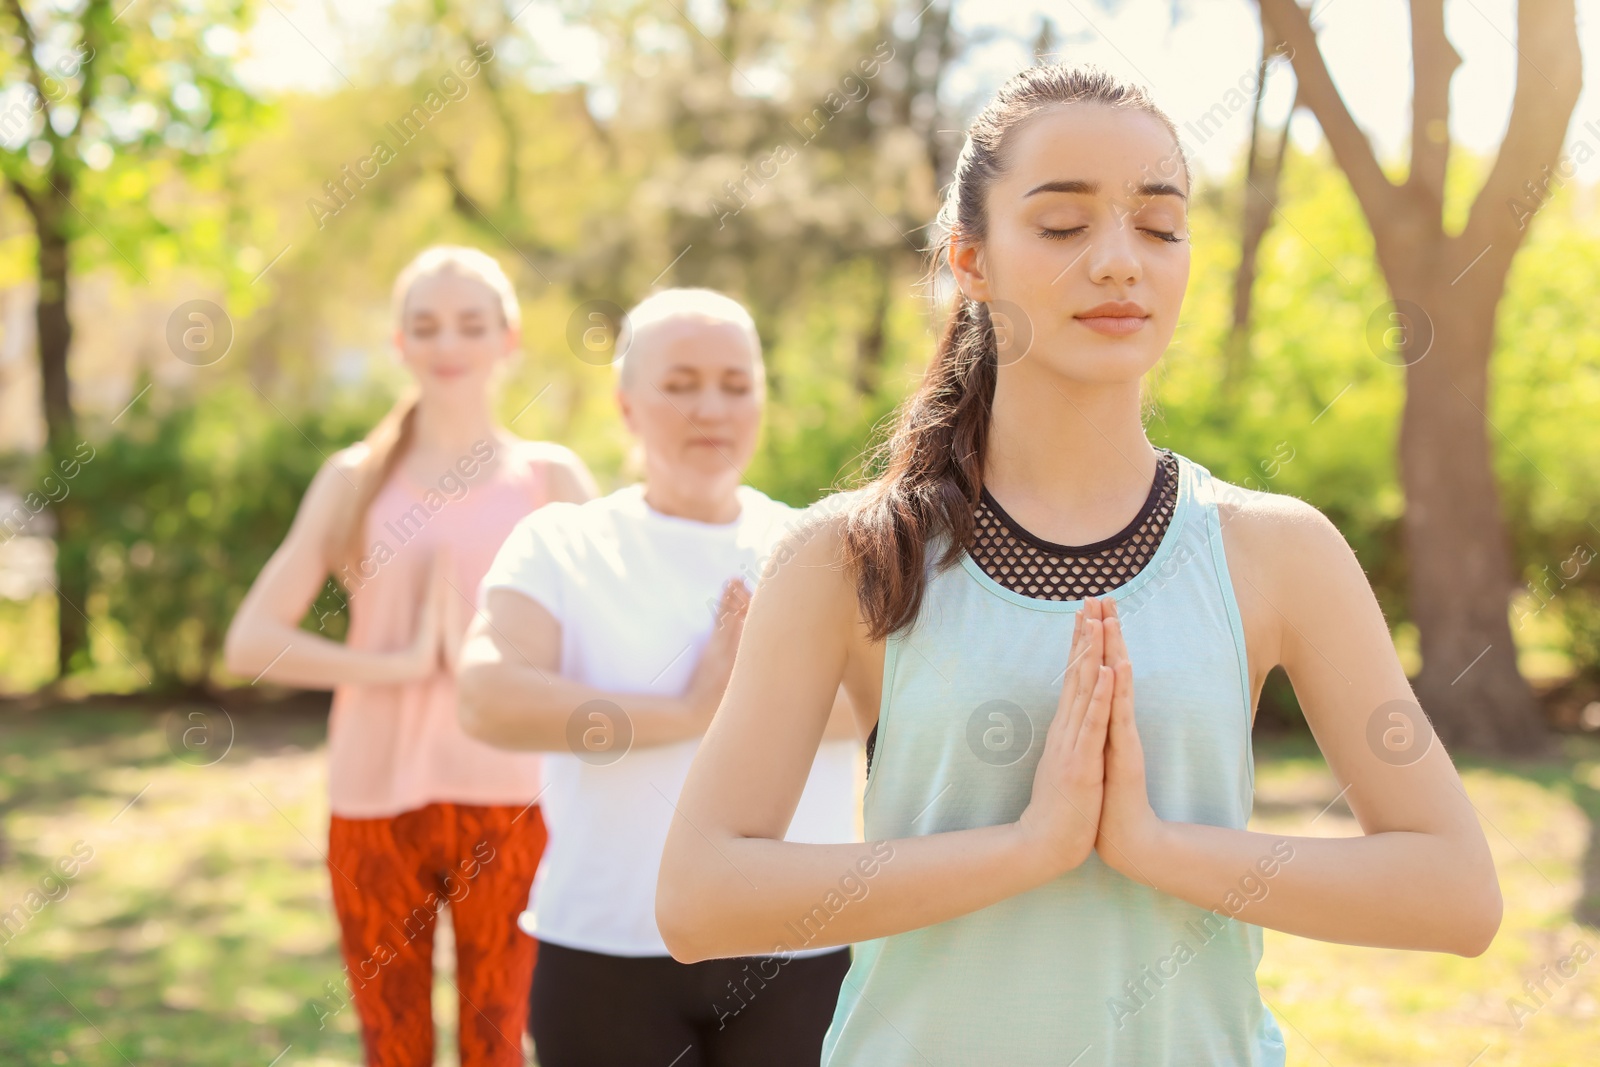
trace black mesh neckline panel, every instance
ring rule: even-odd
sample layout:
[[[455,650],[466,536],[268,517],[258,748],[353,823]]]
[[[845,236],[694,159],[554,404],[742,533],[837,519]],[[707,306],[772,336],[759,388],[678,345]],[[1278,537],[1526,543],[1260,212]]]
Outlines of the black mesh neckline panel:
[[[1139,513],[1122,530],[1101,541],[1081,546],[1059,545],[1037,537],[1020,526],[984,488],[974,514],[977,529],[967,553],[984,573],[1005,588],[1034,599],[1069,600],[1102,595],[1126,583],[1148,563],[1158,548],[1175,510],[1179,478],[1177,458],[1170,449],[1162,449],[1149,494]],[[869,773],[877,734],[876,725],[867,740],[867,764]]]
[[[1036,599],[1069,600],[1101,595],[1121,585],[1136,575],[1154,554],[1175,509],[1177,480],[1176,460],[1170,450],[1163,450],[1149,494],[1139,514],[1124,528],[1106,539],[1084,546],[1061,546],[1034,536],[1012,519],[984,488],[975,514],[977,532],[969,553],[983,572],[1008,589]]]

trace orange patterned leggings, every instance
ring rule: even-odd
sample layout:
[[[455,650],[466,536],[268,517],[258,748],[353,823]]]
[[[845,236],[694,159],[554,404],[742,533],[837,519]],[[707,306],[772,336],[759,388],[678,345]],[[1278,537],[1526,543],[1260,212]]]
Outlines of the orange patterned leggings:
[[[456,939],[460,1067],[521,1067],[528,997],[536,955],[536,942],[516,926],[547,838],[539,808],[434,803],[392,817],[361,819],[331,817],[328,860],[335,907],[341,927],[341,949],[360,1022],[368,1067],[426,1067],[433,1063],[435,1036],[432,1014],[433,938],[437,911],[448,901]]]

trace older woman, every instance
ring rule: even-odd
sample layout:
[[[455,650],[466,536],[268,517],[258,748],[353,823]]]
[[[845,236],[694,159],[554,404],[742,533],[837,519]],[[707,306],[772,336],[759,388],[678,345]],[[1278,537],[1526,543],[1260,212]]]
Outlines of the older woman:
[[[605,1067],[609,1065],[815,1065],[849,960],[848,949],[810,947],[802,935],[764,955],[681,963],[672,958],[655,923],[656,880],[664,843],[682,783],[729,680],[750,594],[743,576],[754,578],[800,513],[741,483],[759,431],[765,392],[759,340],[749,314],[737,302],[710,290],[680,289],[654,294],[628,314],[619,346],[617,402],[643,456],[644,479],[588,504],[553,504],[516,526],[483,581],[460,664],[461,721],[468,734],[505,748],[545,750],[547,850],[521,924],[541,942],[530,1003],[530,1026],[541,1067]],[[826,725],[803,793],[788,819],[788,840],[821,843],[856,841],[857,736],[849,705],[841,696]],[[797,929],[814,929],[815,916],[796,915]]]

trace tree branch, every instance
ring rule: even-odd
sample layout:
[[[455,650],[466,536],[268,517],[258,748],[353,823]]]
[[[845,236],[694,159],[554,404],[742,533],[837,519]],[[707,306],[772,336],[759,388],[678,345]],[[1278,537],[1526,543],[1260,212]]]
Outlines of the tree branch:
[[[1257,0],[1263,21],[1263,32],[1273,32],[1288,43],[1299,87],[1299,100],[1314,113],[1338,164],[1345,173],[1369,221],[1386,218],[1400,206],[1399,191],[1380,168],[1367,137],[1355,123],[1332,80],[1306,11],[1293,0]]]
[[[88,0],[82,20],[82,45],[87,53],[80,67],[83,78],[78,100],[79,117],[73,133],[75,141],[81,135],[84,123],[97,99],[100,81],[99,68],[95,60],[105,45],[109,35],[110,0]]]
[[[1464,250],[1494,246],[1494,257],[1507,264],[1526,234],[1526,215],[1517,204],[1536,211],[1551,189],[1550,167],[1560,161],[1559,152],[1582,86],[1582,59],[1578,42],[1574,0],[1545,0],[1537,4],[1519,0],[1517,12],[1517,77],[1511,115],[1495,163],[1473,203],[1460,239]]]
[[[0,170],[3,170],[8,186],[23,204],[30,214],[37,221],[39,217],[39,205],[34,195],[13,171],[12,167],[0,163]],[[0,159],[10,160],[11,153],[0,153]]]
[[[59,151],[60,141],[52,122],[51,102],[44,91],[43,74],[36,55],[37,42],[33,28],[22,9],[20,0],[5,0],[5,7],[17,25],[17,32],[23,43],[22,53],[29,82],[37,94],[44,119],[44,137],[51,145],[53,150]]]
[[[1442,0],[1411,0],[1412,53],[1414,76],[1411,139],[1411,166],[1405,185],[1408,190],[1425,198],[1442,222],[1445,180],[1451,144],[1448,126],[1450,80],[1463,61],[1445,34]]]

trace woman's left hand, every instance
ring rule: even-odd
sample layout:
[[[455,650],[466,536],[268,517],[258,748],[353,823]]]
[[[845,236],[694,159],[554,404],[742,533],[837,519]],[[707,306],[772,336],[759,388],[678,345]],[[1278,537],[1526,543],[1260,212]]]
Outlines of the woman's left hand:
[[[1141,858],[1152,855],[1165,825],[1150,805],[1146,787],[1145,760],[1134,716],[1133,671],[1114,599],[1103,599],[1105,622],[1104,663],[1113,669],[1114,685],[1105,754],[1105,786],[1095,849],[1103,862],[1126,876],[1147,885],[1153,880],[1141,872]]]
[[[459,664],[461,651],[468,622],[469,610],[464,599],[469,593],[456,587],[450,579],[454,572],[451,563],[450,547],[446,544],[436,549],[435,564],[439,579],[436,589],[439,600],[441,638],[440,643],[440,660],[442,668],[448,673],[454,674]]]

